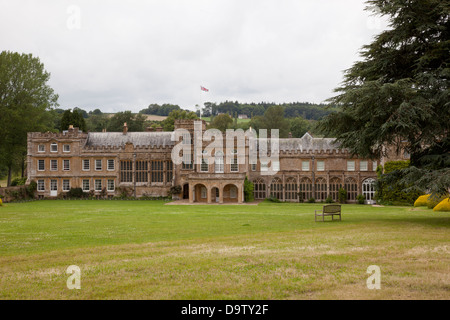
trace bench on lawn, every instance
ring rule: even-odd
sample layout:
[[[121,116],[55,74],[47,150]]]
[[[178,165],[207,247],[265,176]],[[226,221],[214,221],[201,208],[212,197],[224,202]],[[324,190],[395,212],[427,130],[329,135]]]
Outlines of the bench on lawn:
[[[339,216],[339,220],[341,220],[341,205],[336,205],[332,204],[334,205],[324,205],[322,211],[318,210],[315,210],[315,221],[317,221],[317,217],[320,216],[318,217],[322,216],[322,221],[326,221],[324,219],[325,216],[332,216],[332,220],[334,220],[334,216],[337,215]]]

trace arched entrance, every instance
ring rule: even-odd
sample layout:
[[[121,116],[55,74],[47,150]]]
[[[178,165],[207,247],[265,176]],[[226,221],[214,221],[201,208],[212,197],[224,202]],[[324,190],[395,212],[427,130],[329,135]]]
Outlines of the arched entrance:
[[[238,202],[238,188],[236,185],[232,184],[228,184],[224,186],[223,191],[223,202]]]
[[[194,202],[207,202],[207,189],[205,185],[201,184],[197,184],[194,188]]]

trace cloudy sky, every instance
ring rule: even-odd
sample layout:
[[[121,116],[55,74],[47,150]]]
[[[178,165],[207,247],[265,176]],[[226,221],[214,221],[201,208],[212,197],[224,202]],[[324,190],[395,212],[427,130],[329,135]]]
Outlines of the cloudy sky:
[[[50,84],[58,94],[61,108],[79,107],[88,110],[99,108],[106,112],[130,110],[137,112],[152,103],[172,103],[191,110],[206,101],[219,102],[230,100],[242,102],[291,102],[300,101],[319,103],[330,97],[343,78],[343,71],[360,59],[358,52],[363,45],[368,43],[386,27],[386,22],[364,10],[365,0],[174,0],[130,1],[0,0],[0,49],[28,53],[38,56],[51,74]],[[201,92],[200,85],[209,88],[209,93]]]

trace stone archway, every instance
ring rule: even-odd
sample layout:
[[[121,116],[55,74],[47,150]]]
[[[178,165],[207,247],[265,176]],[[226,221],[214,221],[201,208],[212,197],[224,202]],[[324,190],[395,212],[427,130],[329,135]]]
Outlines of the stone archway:
[[[234,184],[228,184],[223,187],[223,202],[239,202],[239,187]]]
[[[194,196],[193,201],[196,202],[208,202],[208,191],[207,187],[203,184],[197,184],[194,186],[193,193],[194,193],[193,196]]]

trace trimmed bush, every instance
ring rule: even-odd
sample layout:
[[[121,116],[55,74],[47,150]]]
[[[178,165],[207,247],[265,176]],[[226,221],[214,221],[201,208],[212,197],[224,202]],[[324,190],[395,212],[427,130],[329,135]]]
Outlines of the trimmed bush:
[[[340,188],[338,192],[338,199],[339,203],[344,204],[346,203],[347,197],[347,192],[344,188]]]
[[[315,203],[315,198],[310,198],[308,201],[308,203]]]
[[[433,209],[442,201],[448,197],[448,195],[442,195],[444,196],[436,197],[432,197],[430,196],[427,201],[427,206],[429,209]]]
[[[431,194],[427,194],[425,195],[419,196],[414,203],[414,207],[427,206],[427,202],[430,195]]]
[[[450,198],[447,198],[443,200],[433,208],[433,211],[450,211]]]
[[[0,206],[2,206],[3,205],[2,200],[0,197]]]

